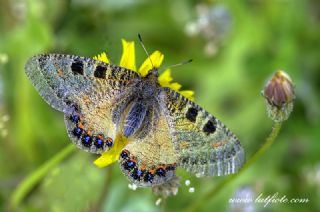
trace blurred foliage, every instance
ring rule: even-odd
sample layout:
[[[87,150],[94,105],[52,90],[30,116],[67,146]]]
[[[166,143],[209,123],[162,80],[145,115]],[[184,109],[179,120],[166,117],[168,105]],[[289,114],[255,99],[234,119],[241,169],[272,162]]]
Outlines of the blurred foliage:
[[[272,0],[266,1],[252,0],[244,1],[228,0],[224,1],[148,0],[68,0],[0,0],[0,119],[4,116],[11,119],[1,122],[0,135],[0,210],[8,210],[9,202],[14,190],[24,178],[51,159],[69,143],[63,120],[63,114],[54,110],[43,101],[27,79],[24,70],[25,61],[34,54],[49,52],[67,53],[90,57],[107,50],[112,61],[117,64],[121,54],[121,38],[137,41],[137,33],[141,34],[149,51],[159,50],[165,54],[164,67],[193,57],[194,62],[174,69],[173,73],[175,80],[181,83],[185,89],[196,90],[196,102],[222,120],[240,139],[244,147],[248,158],[260,147],[271,128],[273,122],[267,118],[263,99],[260,92],[266,80],[276,69],[283,69],[291,76],[294,82],[297,96],[293,112],[289,120],[284,123],[283,129],[278,139],[262,157],[218,194],[209,198],[202,199],[201,211],[225,211],[230,210],[229,200],[235,192],[243,186],[251,188],[257,196],[262,193],[266,196],[278,192],[280,196],[285,195],[289,198],[308,198],[311,202],[304,204],[273,204],[264,209],[262,204],[254,204],[257,211],[320,211],[320,153],[320,107],[319,102],[320,82],[320,3],[315,0]],[[220,183],[224,177],[218,177],[198,179],[179,169],[182,180],[178,195],[162,201],[159,207],[154,204],[158,198],[148,189],[128,190],[128,182],[121,173],[117,163],[105,169],[96,168],[92,163],[96,156],[76,150],[62,161],[51,168],[38,182],[18,206],[19,211],[92,211],[96,210],[113,211],[180,211],[189,206],[205,192]],[[229,31],[219,36],[201,36],[202,30],[195,36],[189,37],[185,27],[197,19],[199,14],[196,9],[200,2],[210,8],[221,4],[230,13]],[[216,54],[207,54],[204,48],[209,41],[216,38]],[[146,56],[142,48],[137,45],[137,61],[143,62]],[[189,178],[196,192],[190,193],[184,183]]]

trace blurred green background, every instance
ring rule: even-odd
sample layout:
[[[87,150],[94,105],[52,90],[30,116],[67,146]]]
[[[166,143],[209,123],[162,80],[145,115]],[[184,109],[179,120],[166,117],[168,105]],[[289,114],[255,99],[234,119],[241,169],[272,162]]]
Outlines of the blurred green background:
[[[33,0],[0,0],[0,210],[41,211],[184,211],[200,200],[202,205],[196,211],[320,211],[320,111],[319,107],[320,77],[320,3],[316,0],[303,1],[297,0],[198,1],[142,0],[51,0],[47,1]],[[296,91],[296,99],[293,113],[285,123],[277,140],[265,154],[235,180],[228,184],[218,193],[209,197],[204,196],[205,192],[220,184],[226,177],[197,178],[179,169],[179,174],[182,178],[178,195],[162,201],[158,207],[155,203],[158,198],[148,189],[130,190],[126,179],[120,171],[117,163],[101,170],[92,164],[97,156],[75,149],[68,152],[63,160],[46,170],[46,165],[70,143],[64,125],[63,114],[54,110],[42,100],[25,75],[24,66],[27,59],[35,54],[51,52],[73,54],[91,57],[105,50],[116,65],[121,57],[121,38],[136,41],[137,65],[141,64],[146,56],[136,39],[140,32],[149,51],[160,50],[165,56],[163,67],[191,58],[195,61],[173,70],[174,80],[182,84],[184,89],[195,90],[196,102],[223,121],[239,138],[246,152],[247,160],[258,150],[271,130],[272,122],[266,115],[264,100],[259,94],[265,82],[275,70],[283,69],[293,78]],[[247,195],[255,197],[261,194],[265,197],[277,193],[280,197],[309,199],[308,203],[271,204],[266,207],[260,204],[231,205],[228,200],[234,196],[243,197]],[[42,177],[34,181],[34,185],[24,189],[26,195],[12,194],[26,176],[36,173],[42,166]],[[185,180],[191,180],[189,188],[184,184]],[[194,194],[187,191],[194,186]]]

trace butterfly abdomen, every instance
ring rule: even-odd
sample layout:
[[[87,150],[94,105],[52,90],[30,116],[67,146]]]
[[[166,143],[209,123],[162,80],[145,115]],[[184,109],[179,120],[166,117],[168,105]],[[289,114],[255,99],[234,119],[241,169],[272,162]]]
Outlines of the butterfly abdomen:
[[[128,113],[125,121],[124,126],[123,132],[126,137],[129,137],[135,133],[140,127],[144,119],[148,108],[143,101],[141,102],[138,101],[134,102],[131,107]]]

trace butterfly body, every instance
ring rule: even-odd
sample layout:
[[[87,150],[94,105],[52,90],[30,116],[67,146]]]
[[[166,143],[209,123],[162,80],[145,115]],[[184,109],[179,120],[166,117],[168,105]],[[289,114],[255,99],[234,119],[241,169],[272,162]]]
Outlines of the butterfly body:
[[[178,93],[168,88],[161,87],[158,82],[158,71],[154,68],[144,77],[133,71],[125,68],[78,56],[53,54],[33,56],[26,64],[26,71],[27,75],[35,87],[48,104],[65,114],[65,120],[68,134],[72,142],[85,151],[99,154],[111,150],[120,137],[124,137],[128,142],[119,156],[120,167],[129,180],[142,187],[162,184],[170,180],[175,174],[176,167],[182,167],[191,172],[200,176],[226,175],[237,172],[244,162],[244,152],[237,138],[216,118],[196,104]]]
[[[157,69],[150,71],[146,77],[142,78],[142,77],[135,79],[129,89],[126,89],[130,91],[125,91],[124,96],[121,96],[122,99],[126,99],[126,101],[119,100],[120,104],[113,111],[113,116],[119,118],[112,121],[119,123],[120,118],[122,114],[125,114],[124,124],[123,129],[123,133],[127,138],[136,134],[136,135],[140,133],[140,137],[146,136],[148,132],[147,128],[151,122],[158,123],[156,118],[154,115],[154,120],[152,120],[151,114],[153,110],[159,111],[160,107],[158,102],[156,98],[161,90],[161,88],[157,80],[158,74]],[[127,113],[123,112],[128,109]],[[120,110],[117,108],[122,108]],[[141,128],[141,130],[137,130]]]

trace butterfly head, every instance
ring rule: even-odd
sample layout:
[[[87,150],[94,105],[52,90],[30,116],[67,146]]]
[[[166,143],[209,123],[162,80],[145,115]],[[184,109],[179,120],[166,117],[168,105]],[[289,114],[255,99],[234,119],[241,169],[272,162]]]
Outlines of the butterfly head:
[[[157,80],[159,76],[158,69],[154,67],[152,69],[148,71],[148,74],[144,77],[151,80],[152,79],[153,80]]]

